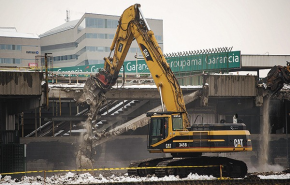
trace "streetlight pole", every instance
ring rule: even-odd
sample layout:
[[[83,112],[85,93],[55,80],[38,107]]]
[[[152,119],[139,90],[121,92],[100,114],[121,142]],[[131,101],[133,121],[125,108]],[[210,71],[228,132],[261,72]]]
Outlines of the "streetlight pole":
[[[288,115],[289,115],[288,111],[287,107],[288,109],[287,105],[288,101],[287,100],[283,101],[285,102],[285,115],[286,119],[285,120],[286,124],[285,128],[286,126],[286,137],[287,141],[286,139],[287,151],[287,160],[288,168],[290,165],[290,163],[289,160],[290,162],[289,157],[289,148],[288,133],[288,125],[287,127],[288,123]]]
[[[137,51],[135,56],[136,60],[136,79],[138,76],[138,58]]]
[[[47,62],[48,56],[49,54],[53,54],[51,53],[45,53],[45,74],[46,80],[45,78],[46,84],[46,106],[48,111],[49,107],[49,103],[48,88],[48,60]]]

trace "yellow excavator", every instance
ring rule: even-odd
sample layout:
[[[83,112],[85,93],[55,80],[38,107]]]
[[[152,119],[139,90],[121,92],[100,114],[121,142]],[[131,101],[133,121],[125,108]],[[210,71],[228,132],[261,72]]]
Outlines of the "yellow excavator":
[[[188,114],[185,105],[182,92],[179,84],[168,64],[158,44],[154,35],[141,11],[139,4],[135,4],[126,9],[120,18],[116,33],[110,48],[110,56],[105,58],[104,68],[100,69],[98,73],[87,80],[84,90],[100,101],[116,82],[119,74],[119,73],[131,44],[135,38],[143,55],[161,97],[162,112],[148,112],[146,116],[150,117],[148,139],[148,151],[151,153],[169,153],[172,157],[148,159],[131,163],[130,167],[159,167],[155,169],[131,169],[127,171],[129,175],[145,176],[154,174],[159,177],[170,175],[177,175],[184,177],[191,173],[199,173],[197,174],[220,176],[220,166],[222,166],[222,172],[223,176],[232,177],[244,177],[247,173],[247,167],[244,162],[224,157],[210,157],[202,156],[203,153],[236,152],[252,151],[252,146],[249,131],[245,129],[245,124],[241,123],[190,124]],[[167,165],[174,168],[166,168]],[[184,168],[181,166],[193,166]]]

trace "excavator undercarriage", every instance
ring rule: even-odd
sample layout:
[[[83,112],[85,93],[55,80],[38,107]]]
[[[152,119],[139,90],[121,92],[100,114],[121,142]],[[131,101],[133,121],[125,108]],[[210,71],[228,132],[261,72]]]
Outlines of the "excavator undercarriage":
[[[131,163],[130,167],[154,167],[156,168],[142,169],[132,169],[128,170],[128,176],[138,176],[145,177],[149,175],[155,175],[158,177],[162,177],[172,175],[178,176],[182,178],[187,177],[190,173],[194,174],[205,175],[211,175],[215,177],[222,177],[220,176],[235,178],[244,178],[247,173],[247,166],[244,162],[224,157],[215,157],[199,156],[194,157],[172,158],[161,158],[149,159]]]

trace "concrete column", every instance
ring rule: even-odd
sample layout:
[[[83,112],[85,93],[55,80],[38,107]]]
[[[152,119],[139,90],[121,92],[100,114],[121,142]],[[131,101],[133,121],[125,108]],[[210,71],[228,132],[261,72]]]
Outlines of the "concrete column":
[[[53,118],[55,115],[55,107],[54,109],[55,105],[53,100],[53,111],[52,109]],[[52,127],[53,136],[54,138],[54,136],[55,132],[54,134],[55,127],[54,129],[55,123],[53,120],[52,124],[53,122],[53,129]]]
[[[39,127],[43,126],[42,125],[41,118],[41,110],[42,110],[40,106],[39,108]],[[41,127],[40,130],[41,132]]]
[[[21,119],[22,133],[22,137],[24,137],[24,112],[22,112],[21,115]]]
[[[70,99],[69,105],[70,117],[72,115],[71,108],[71,101]],[[71,120],[70,123],[70,136],[71,136],[72,122]]]
[[[35,137],[37,137],[37,130],[36,132],[37,128],[37,109],[35,109]]]

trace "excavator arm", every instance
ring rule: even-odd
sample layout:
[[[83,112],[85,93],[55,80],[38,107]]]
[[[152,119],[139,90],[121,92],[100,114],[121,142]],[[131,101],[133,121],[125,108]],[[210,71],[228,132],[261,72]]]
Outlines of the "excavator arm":
[[[283,87],[284,83],[286,84],[290,84],[290,64],[287,60],[287,66],[283,66],[277,65],[279,66],[274,66],[268,73],[266,79],[267,80],[266,83],[267,89],[269,89],[270,90],[272,94],[274,94],[281,90]]]
[[[160,47],[158,44],[153,32],[150,28],[142,14],[139,4],[135,4],[125,10],[120,18],[118,27],[111,46],[110,49],[111,51],[109,57],[105,57],[104,68],[99,70],[99,72],[87,82],[91,87],[92,85],[91,92],[96,96],[102,96],[116,83],[119,73],[132,42],[135,38],[137,42],[145,60],[159,92],[161,96],[162,106],[164,103],[163,111],[172,112],[176,112],[181,113],[183,121],[183,127],[184,129],[190,125],[189,122],[182,92],[178,82],[165,59]]]

